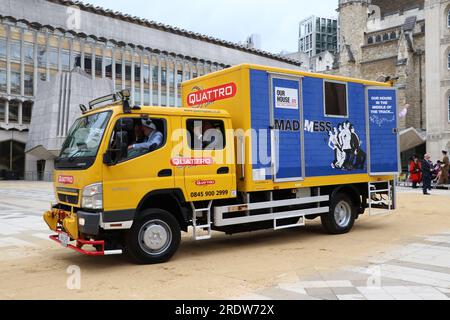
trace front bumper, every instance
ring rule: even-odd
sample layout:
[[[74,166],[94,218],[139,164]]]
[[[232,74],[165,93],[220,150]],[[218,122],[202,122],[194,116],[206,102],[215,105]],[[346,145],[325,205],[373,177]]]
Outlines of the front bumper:
[[[122,254],[122,250],[105,250],[105,240],[91,240],[85,238],[91,236],[96,236],[99,234],[100,220],[100,213],[90,213],[79,211],[76,213],[66,211],[59,209],[53,209],[44,213],[44,219],[50,229],[56,232],[58,234],[50,236],[50,239],[60,244],[64,247],[71,249],[85,255],[92,256],[98,256]],[[64,244],[60,239],[60,235],[67,236],[68,240]],[[92,246],[91,250],[82,249],[86,246]],[[80,226],[79,222],[82,218],[84,223]],[[74,244],[67,243],[75,241]]]

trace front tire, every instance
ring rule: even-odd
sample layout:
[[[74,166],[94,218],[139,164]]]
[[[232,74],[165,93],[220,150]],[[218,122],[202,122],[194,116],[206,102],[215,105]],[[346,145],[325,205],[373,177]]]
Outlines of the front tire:
[[[327,233],[335,235],[344,234],[350,232],[354,225],[357,215],[357,209],[354,204],[352,200],[346,194],[340,193],[333,197],[330,201],[330,212],[326,214],[321,215],[322,224],[324,228]]]
[[[179,223],[173,215],[166,211],[158,209],[150,209],[144,211],[136,220],[126,236],[126,243],[127,251],[131,258],[137,262],[143,264],[153,264],[164,263],[171,259],[178,249],[181,241],[181,232]]]

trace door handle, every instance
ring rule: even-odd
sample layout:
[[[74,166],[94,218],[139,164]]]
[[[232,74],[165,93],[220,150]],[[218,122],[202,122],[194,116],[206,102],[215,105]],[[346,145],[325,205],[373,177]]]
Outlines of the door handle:
[[[161,170],[158,174],[158,177],[171,177],[172,175],[172,170],[170,169],[163,169],[165,170]]]
[[[221,175],[226,174],[230,173],[229,172],[229,167],[222,167],[217,170],[217,174]]]

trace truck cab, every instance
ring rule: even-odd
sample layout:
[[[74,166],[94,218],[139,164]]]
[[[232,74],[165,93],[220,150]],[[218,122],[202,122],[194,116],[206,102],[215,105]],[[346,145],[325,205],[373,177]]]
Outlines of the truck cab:
[[[180,241],[180,230],[187,231],[192,218],[190,202],[219,201],[236,197],[236,187],[234,145],[234,137],[225,134],[232,131],[230,117],[226,111],[182,109],[155,107],[137,107],[124,110],[123,103],[119,103],[86,111],[73,125],[62,148],[61,153],[55,163],[54,184],[58,204],[43,216],[50,228],[59,234],[51,239],[87,255],[99,255],[118,254],[126,250],[139,262],[165,262],[175,251]],[[157,143],[149,145],[149,136],[159,136]],[[91,246],[94,250],[84,250],[85,246]]]

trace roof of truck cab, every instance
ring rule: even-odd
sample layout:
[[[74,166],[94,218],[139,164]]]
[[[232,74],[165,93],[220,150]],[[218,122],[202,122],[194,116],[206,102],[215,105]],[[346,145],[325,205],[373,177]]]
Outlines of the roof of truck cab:
[[[230,118],[229,113],[223,110],[207,109],[184,108],[180,107],[171,107],[149,106],[139,106],[139,109],[134,109],[131,114],[144,114],[166,116],[177,116],[200,117],[209,117]],[[83,114],[84,116],[94,114],[100,112],[111,110],[116,113],[119,114],[123,113],[122,109],[122,105],[119,101],[117,103],[93,109]]]
[[[200,80],[208,79],[225,74],[233,72],[239,70],[247,70],[249,69],[265,71],[271,73],[282,75],[289,75],[303,77],[307,77],[318,78],[337,81],[346,82],[358,83],[363,84],[368,86],[372,86],[391,87],[391,83],[380,82],[367,80],[335,75],[320,73],[315,73],[304,71],[279,68],[260,65],[254,64],[241,64],[212,73],[211,73],[183,82],[183,84],[189,85],[189,84],[197,82]]]

